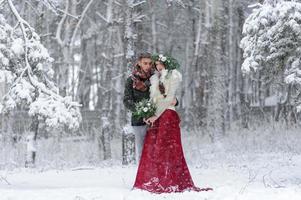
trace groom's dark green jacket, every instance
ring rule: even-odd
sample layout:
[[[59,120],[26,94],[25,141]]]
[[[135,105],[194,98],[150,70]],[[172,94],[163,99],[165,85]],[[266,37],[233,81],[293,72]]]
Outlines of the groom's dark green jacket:
[[[129,77],[126,81],[124,92],[124,95],[123,102],[126,108],[130,110],[132,112],[134,112],[135,108],[135,103],[139,102],[144,99],[149,99],[150,97],[150,93],[149,89],[150,83],[148,79],[145,83],[148,87],[148,88],[145,92],[137,90],[133,88],[133,81],[131,77]],[[138,120],[136,119],[132,116],[131,118],[131,122],[132,126],[141,126],[146,124],[143,121],[143,119]]]

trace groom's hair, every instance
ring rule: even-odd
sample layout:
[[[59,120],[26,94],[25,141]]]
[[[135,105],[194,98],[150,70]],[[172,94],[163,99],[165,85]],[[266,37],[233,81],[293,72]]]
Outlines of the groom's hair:
[[[151,54],[147,52],[142,52],[144,53],[140,53],[138,56],[138,61],[139,61],[144,58],[148,58],[151,59],[152,57],[152,55]]]

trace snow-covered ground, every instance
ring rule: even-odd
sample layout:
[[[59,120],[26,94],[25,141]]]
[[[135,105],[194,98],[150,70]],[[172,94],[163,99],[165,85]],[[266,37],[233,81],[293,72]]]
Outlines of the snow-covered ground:
[[[194,192],[186,192],[182,194],[172,194],[156,195],[145,192],[135,190],[131,190],[134,181],[136,170],[136,166],[129,166],[125,167],[118,165],[109,165],[96,168],[88,167],[60,170],[39,171],[31,169],[16,169],[13,171],[1,171],[0,174],[2,178],[0,182],[0,199],[3,200],[124,200],[156,199],[181,200],[200,200],[204,199],[211,200],[301,200],[301,156],[288,154],[254,154],[250,157],[245,157],[242,155],[236,155],[238,159],[234,158],[235,155],[231,155],[233,163],[225,162],[225,160],[216,160],[216,155],[212,157],[211,166],[203,165],[191,167],[190,168],[195,184],[202,187],[213,187],[215,191],[198,193]]]
[[[183,133],[183,144],[188,164],[195,184],[200,187],[212,187],[215,191],[198,193],[191,192],[157,195],[135,190],[131,190],[135,177],[137,166],[123,166],[117,161],[87,165],[80,167],[63,167],[57,170],[44,166],[39,166],[35,169],[13,168],[15,169],[0,170],[0,200],[150,200],[154,199],[163,200],[252,200],[301,200],[301,171],[300,130],[294,130],[262,129],[261,131],[239,132],[224,140],[221,146],[215,146],[204,139],[197,140],[191,134],[188,138],[187,131]]]

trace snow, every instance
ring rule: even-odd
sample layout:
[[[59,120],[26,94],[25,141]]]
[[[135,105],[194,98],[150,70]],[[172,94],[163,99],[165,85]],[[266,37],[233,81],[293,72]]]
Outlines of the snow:
[[[263,6],[257,6],[247,18],[243,26],[243,36],[240,45],[243,50],[243,54],[244,60],[241,69],[244,74],[249,74],[252,78],[256,77],[256,79],[260,78],[263,84],[270,88],[274,87],[276,93],[283,93],[282,88],[275,85],[293,85],[293,87],[300,87],[301,83],[300,66],[300,60],[301,28],[300,20],[301,18],[301,3],[296,1],[271,1],[264,1]],[[296,107],[301,103],[297,92],[291,91],[288,95],[292,105]]]
[[[38,171],[29,169],[20,169],[12,171],[0,171],[0,176],[6,179],[10,185],[3,181],[0,181],[0,188],[1,200],[111,200],[134,200],[141,199],[146,200],[156,199],[199,200],[203,199],[212,200],[228,199],[251,200],[257,199],[270,200],[297,200],[301,198],[301,155],[277,154],[255,154],[249,157],[245,155],[229,155],[236,163],[228,163],[223,160],[212,160],[210,166],[200,165],[194,167],[190,166],[190,170],[193,178],[196,185],[203,187],[213,187],[215,191],[209,192],[186,192],[182,193],[157,195],[138,190],[131,190],[134,181],[137,168],[136,166],[129,166],[125,167],[118,165],[106,166],[95,168],[89,168],[61,170]]]
[[[276,95],[271,95],[273,96],[266,97],[264,101],[264,106],[276,106],[278,102],[279,103],[283,103],[281,101],[281,97]],[[253,103],[249,106],[252,107],[258,107],[260,106],[259,102],[255,102],[257,103]]]
[[[75,129],[79,127],[79,124],[81,120],[79,109],[75,107],[71,107],[67,106],[71,101],[72,100],[65,96],[64,100],[65,102],[55,100],[46,96],[44,96],[40,95],[36,100],[36,101],[31,104],[29,108],[29,113],[31,116],[38,115],[44,118],[45,120],[46,125],[51,128],[60,128],[62,124],[67,126],[70,129]]]
[[[266,3],[262,6],[253,10],[253,12],[246,20],[243,27],[243,34],[244,36],[241,41],[241,47],[244,51],[243,57],[245,59],[242,66],[243,73],[249,73],[251,69],[255,70],[265,68],[266,71],[272,74],[266,74],[274,77],[275,74],[281,73],[281,67],[286,68],[287,72],[287,75],[294,73],[300,67],[290,67],[290,60],[299,61],[299,50],[298,50],[301,39],[300,35],[301,29],[300,25],[301,5],[299,2],[293,2],[281,1],[279,2],[274,2]],[[290,76],[289,81],[291,82],[300,83],[298,77]],[[285,57],[289,57],[287,63],[282,63]]]
[[[8,66],[9,64],[9,60],[5,57],[3,57],[2,56],[1,61],[4,66]]]
[[[251,126],[249,130],[233,132],[228,137],[223,139],[223,143],[220,149],[216,149],[215,145],[210,144],[206,138],[195,136],[193,132],[183,131],[182,135],[184,151],[191,174],[195,184],[200,187],[212,187],[215,191],[198,193],[192,192],[159,195],[137,190],[131,190],[134,182],[137,169],[137,165],[121,166],[119,158],[115,155],[122,144],[114,144],[113,160],[99,163],[95,165],[83,163],[76,167],[67,166],[50,168],[42,165],[41,159],[53,159],[50,161],[70,163],[69,159],[85,158],[89,156],[88,151],[97,151],[93,145],[86,145],[86,150],[79,147],[79,143],[73,143],[69,141],[63,144],[55,144],[63,146],[59,149],[54,144],[47,147],[57,149],[55,153],[48,149],[41,150],[48,144],[37,145],[37,169],[31,169],[18,168],[0,170],[0,200],[130,200],[238,200],[301,200],[301,162],[300,129],[285,130],[285,127],[277,127],[276,124],[258,129]],[[10,160],[14,159],[9,153],[8,155]],[[70,156],[64,156],[65,152]],[[3,156],[0,161],[4,162]]]
[[[19,55],[24,54],[24,45],[23,47],[24,43],[23,40],[20,38],[18,38],[14,40],[13,41],[11,48],[12,52],[16,54],[17,56],[21,56]]]
[[[134,133],[133,128],[130,124],[126,124],[123,128],[123,130],[126,135],[131,134],[133,134]]]
[[[53,78],[54,72],[52,68],[52,63],[54,60],[49,54],[47,49],[42,44],[39,36],[17,12],[12,2],[8,1],[10,8],[17,19],[20,26],[13,28],[8,24],[0,13],[0,37],[1,41],[0,50],[0,72],[3,72],[3,66],[9,66],[7,73],[3,75],[0,75],[0,81],[5,80],[9,83],[9,87],[3,99],[3,112],[8,112],[20,105],[26,110],[29,110],[29,114],[38,116],[45,119],[48,128],[61,128],[66,127],[69,129],[74,129],[78,128],[81,118],[79,110],[79,103],[73,102],[70,96],[63,97],[58,94]],[[30,38],[28,35],[26,31],[30,33]]]
[[[27,152],[36,152],[36,142],[34,140],[34,135],[30,134],[32,135],[28,135],[27,138],[26,142],[27,140]]]
[[[5,81],[5,74],[4,70],[1,70],[0,68],[0,83],[6,82]],[[1,52],[0,55],[1,57]]]
[[[14,89],[16,96],[17,96],[21,99],[25,99],[27,102],[31,102],[32,100],[33,93],[34,91],[34,87],[25,80],[23,79],[21,79],[20,83],[17,83]]]

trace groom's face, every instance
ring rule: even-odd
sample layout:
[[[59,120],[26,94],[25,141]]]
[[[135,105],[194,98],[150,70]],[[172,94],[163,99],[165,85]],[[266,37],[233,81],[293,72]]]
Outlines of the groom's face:
[[[151,70],[152,66],[152,60],[149,58],[143,58],[139,60],[138,63],[141,68],[144,72],[149,72]]]

